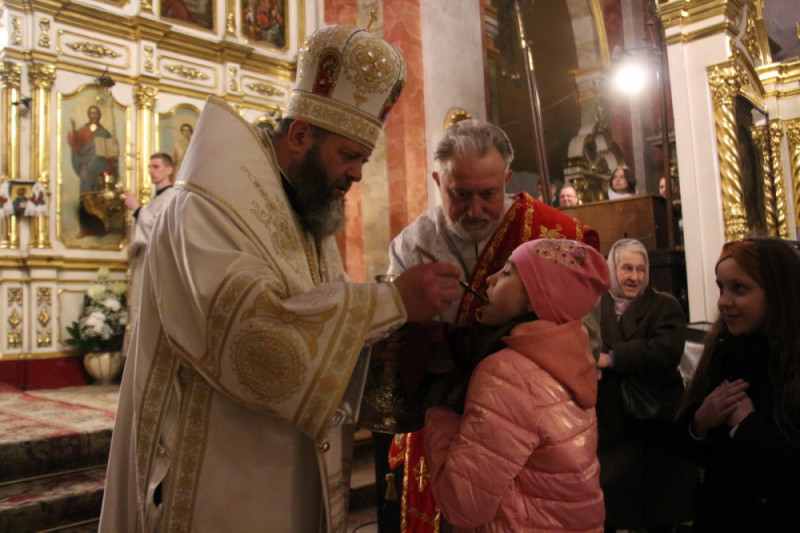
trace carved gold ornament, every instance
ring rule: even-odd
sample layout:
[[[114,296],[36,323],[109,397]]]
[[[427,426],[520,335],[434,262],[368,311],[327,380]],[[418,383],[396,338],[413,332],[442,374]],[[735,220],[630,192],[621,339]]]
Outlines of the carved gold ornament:
[[[786,130],[789,147],[789,153],[790,167],[795,217],[795,224],[796,228],[800,228],[800,118],[786,121]]]
[[[230,78],[229,83],[229,91],[234,92],[239,92],[238,84],[236,78],[239,69],[235,66],[229,66],[229,74]]]
[[[144,47],[143,52],[145,60],[144,67],[144,71],[151,73],[154,71],[154,66],[152,60],[154,52],[154,48],[148,45]]]
[[[51,41],[48,33],[50,29],[50,20],[46,18],[40,18],[38,23],[41,33],[37,42],[40,47],[45,48],[50,48]]]
[[[38,349],[52,345],[52,334],[50,328],[48,327],[51,317],[47,307],[42,307],[37,318],[40,328],[37,332],[36,342]],[[50,288],[39,288],[37,291],[37,301],[41,301],[43,292],[47,294],[46,300],[49,306],[50,295],[49,297]]]
[[[14,45],[22,45],[21,29],[21,25],[22,19],[18,17],[14,17],[12,20],[12,38],[11,40]]]
[[[235,4],[231,7],[229,4],[228,12],[226,18],[226,32],[230,35],[235,35],[236,31],[235,16],[234,9],[235,11]],[[230,3],[233,4],[233,2]]]
[[[18,329],[22,322],[22,319],[17,309],[15,307],[9,317],[8,322],[10,326],[10,330],[8,332],[8,340],[7,344],[9,349],[15,349],[21,347],[22,332]],[[12,290],[22,290],[20,289],[9,289]]]
[[[46,327],[50,320],[50,316],[46,308],[42,308],[39,313],[38,320],[41,325],[41,326]]]
[[[22,305],[22,288],[9,288],[7,293],[8,297],[8,306],[10,307],[14,305]]]
[[[19,89],[21,80],[21,65],[8,61],[4,62],[2,71],[0,71],[0,83],[3,87],[13,89]]]
[[[211,77],[196,68],[183,65],[167,65],[165,68],[172,73],[182,78],[190,80],[207,80]]]
[[[256,82],[258,83],[250,83],[245,86],[263,96],[277,97],[281,97],[285,95],[285,93],[266,83]]]
[[[761,56],[759,47],[755,21],[752,8],[747,10],[747,14],[745,32],[742,39],[742,42],[753,61],[759,60]]]
[[[95,58],[102,58],[107,57],[114,58],[121,57],[119,53],[98,43],[92,43],[88,41],[79,41],[81,42],[66,43],[66,46],[77,52],[82,53],[87,56]]]
[[[40,306],[44,304],[51,305],[52,302],[51,289],[47,287],[39,287],[37,290],[36,301],[37,299],[37,306]]]
[[[153,109],[158,95],[158,88],[146,86],[138,85],[134,91],[134,101],[137,108],[142,109]]]
[[[47,331],[37,333],[37,347],[41,348],[51,346],[52,344],[52,336],[50,330],[45,330]]]
[[[38,89],[50,90],[55,79],[55,66],[37,63],[31,63],[28,68],[28,77],[32,87]]]
[[[47,287],[38,287],[36,291],[36,299],[37,305],[40,309],[38,316],[39,327],[37,332],[36,341],[38,348],[48,347],[52,345],[52,332],[49,326],[51,319],[49,308],[52,303],[52,295],[51,288]]]

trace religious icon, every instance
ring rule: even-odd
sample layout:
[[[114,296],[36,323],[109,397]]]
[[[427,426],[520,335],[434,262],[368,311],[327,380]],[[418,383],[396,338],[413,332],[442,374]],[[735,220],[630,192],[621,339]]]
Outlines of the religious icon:
[[[0,183],[0,215],[5,217],[12,216],[20,217],[25,216],[43,216],[48,214],[48,208],[44,189],[38,182],[30,180],[25,180],[9,179]]]
[[[15,184],[11,186],[10,196],[12,203],[14,215],[19,217],[24,215],[29,199],[31,191],[31,186],[20,184]]]
[[[283,48],[286,44],[286,10],[285,0],[241,0],[242,24],[243,36],[251,42],[261,43],[276,48]]]
[[[160,5],[160,13],[162,17],[172,19],[177,21],[196,25],[206,29],[213,30],[214,0],[161,0]]]
[[[199,110],[194,106],[187,104],[180,104],[168,112],[159,114],[158,137],[159,152],[167,153],[172,158],[175,170],[173,177],[177,179],[181,164],[185,156],[199,116]]]
[[[94,85],[88,85],[69,95],[58,95],[61,101],[59,123],[59,238],[69,246],[88,247],[120,247],[125,235],[124,209],[98,210],[97,197],[102,196],[105,200],[101,203],[106,207],[114,207],[116,197],[112,193],[124,184],[125,165],[120,147],[124,145],[128,121],[124,107],[115,102],[108,92]]]

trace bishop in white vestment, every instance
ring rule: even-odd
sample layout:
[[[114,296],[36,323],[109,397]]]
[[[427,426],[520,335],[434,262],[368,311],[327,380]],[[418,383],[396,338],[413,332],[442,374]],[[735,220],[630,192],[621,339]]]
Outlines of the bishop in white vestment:
[[[100,526],[102,532],[152,531],[309,533],[345,531],[352,430],[366,369],[362,347],[400,327],[409,318],[425,319],[443,310],[458,296],[457,269],[451,264],[428,265],[416,287],[400,279],[394,284],[348,282],[333,236],[317,239],[303,224],[286,193],[293,175],[277,163],[285,154],[221,100],[211,97],[202,112],[173,197],[156,222],[146,256],[141,303],[122,383]],[[334,26],[317,31],[303,48],[297,86],[284,116],[322,128],[363,146],[355,152],[371,152],[383,118],[400,92],[404,75],[402,59],[388,44],[357,28]],[[384,56],[379,68],[391,67],[375,80],[361,62],[373,60]],[[350,111],[341,103],[359,91],[367,95]],[[420,313],[415,302],[429,299],[432,294],[439,302]],[[324,59],[334,52],[339,61],[332,72]]]

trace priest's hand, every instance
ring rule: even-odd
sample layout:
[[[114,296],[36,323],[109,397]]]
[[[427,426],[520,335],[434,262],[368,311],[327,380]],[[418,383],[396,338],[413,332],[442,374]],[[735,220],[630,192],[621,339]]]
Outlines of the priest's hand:
[[[460,290],[458,281],[461,271],[457,265],[447,262],[434,262],[413,266],[402,273],[394,282],[402,298],[408,317],[408,322],[419,322],[430,319],[448,309],[458,298],[460,294]]]
[[[124,202],[127,208],[131,210],[135,210],[141,206],[135,194],[131,192],[125,192]]]

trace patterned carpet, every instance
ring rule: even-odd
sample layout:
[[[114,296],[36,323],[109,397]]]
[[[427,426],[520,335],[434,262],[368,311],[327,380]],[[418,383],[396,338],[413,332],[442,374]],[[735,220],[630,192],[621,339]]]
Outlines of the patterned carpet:
[[[0,482],[4,482],[43,475],[55,472],[105,464],[107,457],[114,420],[114,408],[108,409],[113,393],[108,390],[97,391],[97,398],[93,398],[91,393],[72,391],[39,391],[28,393],[4,385],[0,393],[0,464],[4,465],[0,472]],[[106,407],[90,407],[81,403],[73,403],[62,400],[71,397]],[[80,387],[87,390],[93,387]]]
[[[26,532],[55,531],[71,524],[88,524],[95,529],[103,494],[106,465],[118,396],[118,386],[91,386],[24,392],[0,382],[0,500],[0,532]]]
[[[119,385],[90,385],[92,386],[69,387],[50,390],[42,390],[28,391],[27,394],[36,397],[99,409],[113,413],[115,412],[119,396]]]
[[[73,387],[50,390],[21,391],[0,382],[0,506],[0,532],[93,533],[97,531],[97,519],[104,486],[105,468],[119,392],[119,385]],[[353,492],[347,532],[376,533],[377,529],[374,501],[374,472],[371,462],[371,448],[354,459]]]

